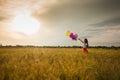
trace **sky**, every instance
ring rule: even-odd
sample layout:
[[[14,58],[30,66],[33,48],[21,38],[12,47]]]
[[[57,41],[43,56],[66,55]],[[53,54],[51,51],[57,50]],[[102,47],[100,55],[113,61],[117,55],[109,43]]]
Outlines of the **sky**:
[[[80,39],[84,40],[84,38],[87,38],[90,46],[120,46],[120,0],[0,0],[0,42],[4,45],[25,45],[46,46],[81,46],[82,44],[78,41],[74,41],[65,35],[66,31],[70,31],[77,34]],[[19,25],[24,24],[21,26]],[[39,23],[38,25],[36,24]]]

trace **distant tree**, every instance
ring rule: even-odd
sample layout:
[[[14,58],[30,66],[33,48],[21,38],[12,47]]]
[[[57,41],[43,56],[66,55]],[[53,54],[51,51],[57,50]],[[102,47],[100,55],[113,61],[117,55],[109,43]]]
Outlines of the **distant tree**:
[[[0,48],[2,46],[1,42],[0,44]]]

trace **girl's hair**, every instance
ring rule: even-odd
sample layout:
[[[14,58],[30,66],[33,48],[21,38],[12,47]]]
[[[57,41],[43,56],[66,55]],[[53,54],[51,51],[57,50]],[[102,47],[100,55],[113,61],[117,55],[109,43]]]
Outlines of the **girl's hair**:
[[[84,41],[87,45],[88,48],[89,44],[88,46],[88,41],[85,37]]]

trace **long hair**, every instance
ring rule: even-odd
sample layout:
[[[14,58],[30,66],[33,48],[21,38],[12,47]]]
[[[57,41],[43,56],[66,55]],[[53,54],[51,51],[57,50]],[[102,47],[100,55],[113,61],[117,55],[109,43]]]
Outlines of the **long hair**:
[[[87,45],[87,48],[89,46],[88,41],[85,37],[84,41]]]

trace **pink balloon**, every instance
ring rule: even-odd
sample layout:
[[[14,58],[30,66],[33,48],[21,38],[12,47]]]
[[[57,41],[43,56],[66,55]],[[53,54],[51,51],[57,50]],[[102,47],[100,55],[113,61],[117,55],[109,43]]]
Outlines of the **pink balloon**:
[[[73,33],[70,33],[70,35],[73,35]]]
[[[78,38],[78,36],[79,35],[75,34],[75,37]]]

